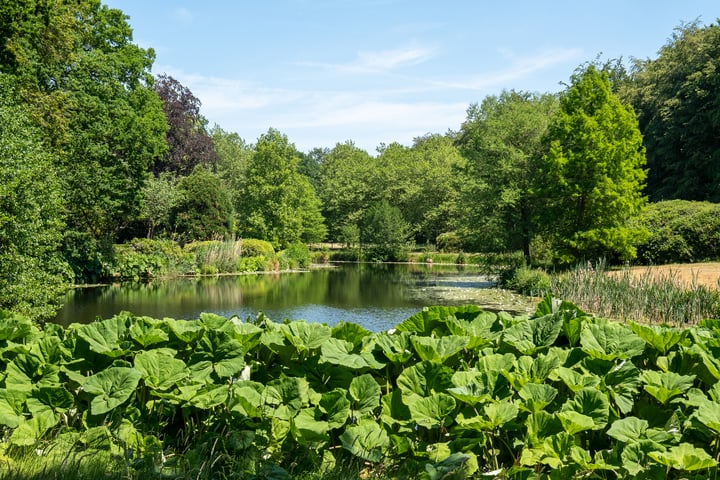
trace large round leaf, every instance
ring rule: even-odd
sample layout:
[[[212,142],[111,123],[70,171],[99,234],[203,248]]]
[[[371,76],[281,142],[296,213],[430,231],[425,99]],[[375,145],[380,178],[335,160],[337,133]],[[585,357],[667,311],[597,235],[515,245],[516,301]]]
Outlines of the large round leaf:
[[[96,396],[92,399],[90,413],[96,415],[102,414],[110,411],[125,402],[135,391],[142,376],[141,372],[135,368],[121,367],[111,367],[86,379],[82,385],[83,390]]]

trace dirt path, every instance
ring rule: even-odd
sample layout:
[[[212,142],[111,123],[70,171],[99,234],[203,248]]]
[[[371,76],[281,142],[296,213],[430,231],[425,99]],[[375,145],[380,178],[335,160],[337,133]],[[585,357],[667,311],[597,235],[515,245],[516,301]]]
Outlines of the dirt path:
[[[710,262],[706,263],[682,264],[674,264],[646,267],[632,267],[630,270],[634,276],[641,277],[648,274],[660,279],[671,279],[684,286],[694,285],[702,285],[711,288],[720,289],[720,262]]]

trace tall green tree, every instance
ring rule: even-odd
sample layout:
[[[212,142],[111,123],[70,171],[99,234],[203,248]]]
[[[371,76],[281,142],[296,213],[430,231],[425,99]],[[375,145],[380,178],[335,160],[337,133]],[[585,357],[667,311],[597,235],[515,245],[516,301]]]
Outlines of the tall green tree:
[[[243,196],[242,191],[250,159],[254,153],[253,147],[245,142],[237,133],[231,133],[225,131],[217,125],[211,129],[210,134],[212,138],[215,150],[218,156],[217,169],[217,173],[222,180],[229,193],[236,215],[242,211]],[[241,224],[240,219],[236,217],[236,224]]]
[[[637,121],[632,107],[625,105],[612,93],[607,74],[590,65],[579,70],[572,76],[570,86],[560,95],[560,109],[552,120],[546,138],[549,152],[543,157],[541,199],[547,205],[539,225],[553,242],[560,260],[567,262],[588,258],[606,257],[623,260],[632,259],[636,254],[635,246],[643,235],[643,229],[629,226],[628,221],[639,213],[647,202],[642,192],[646,175],[645,167],[645,153]]]
[[[233,212],[230,197],[220,177],[201,165],[197,165],[190,175],[180,178],[177,188],[180,198],[171,212],[171,221],[180,242],[189,242],[199,240],[209,240],[228,237],[232,235],[233,229]]]
[[[374,200],[377,171],[375,159],[364,150],[356,146],[353,142],[349,141],[344,143],[339,143],[324,156],[321,166],[320,186],[318,194],[322,204],[322,211],[328,225],[329,237],[332,241],[352,241],[357,240],[351,232],[356,232],[359,223],[365,211]]]
[[[301,242],[314,242],[322,240],[326,234],[324,220],[320,212],[320,204],[309,180],[298,172],[299,155],[293,144],[289,142],[287,136],[274,129],[269,129],[267,133],[260,136],[255,146],[255,152],[250,159],[241,188],[242,201],[238,215],[239,220],[238,231],[240,235],[269,241],[277,248],[284,248],[291,244]]]
[[[647,152],[648,169],[647,191],[652,201],[675,199],[720,201],[720,99],[720,22],[702,27],[697,21],[678,28],[656,58],[636,62],[632,70],[630,80],[624,83],[622,96],[633,105],[637,113]]]
[[[165,134],[167,126],[160,99],[152,89],[153,78],[150,72],[155,52],[141,48],[132,42],[132,31],[122,11],[105,7],[99,0],[80,0],[76,2],[51,2],[28,0],[23,2],[4,2],[1,7],[4,19],[13,18],[14,25],[0,30],[2,51],[3,70],[14,76],[27,109],[43,128],[47,146],[55,151],[55,167],[61,181],[67,217],[65,251],[79,280],[90,280],[102,274],[103,252],[138,214],[148,168],[166,149]]]
[[[42,137],[21,106],[5,103],[8,78],[0,73],[0,309],[6,309],[30,316],[35,319],[51,318],[60,304],[61,296],[70,284],[71,270],[60,254],[64,223],[60,182],[56,174],[50,151],[43,143]]]
[[[523,250],[526,260],[530,261],[530,245],[537,232],[536,219],[538,208],[537,187],[538,173],[545,148],[542,140],[547,131],[548,125],[558,108],[557,97],[549,94],[540,95],[514,91],[504,91],[498,96],[487,96],[480,105],[474,104],[468,109],[466,121],[462,125],[458,141],[462,153],[467,160],[463,173],[464,182],[462,188],[463,229],[464,235],[474,250],[499,251]]]

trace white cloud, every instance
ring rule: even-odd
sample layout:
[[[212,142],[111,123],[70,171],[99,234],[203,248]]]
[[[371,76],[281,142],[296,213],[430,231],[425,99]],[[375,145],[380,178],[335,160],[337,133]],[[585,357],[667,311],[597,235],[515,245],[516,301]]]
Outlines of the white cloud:
[[[430,48],[420,47],[409,47],[372,52],[366,51],[357,53],[357,57],[353,62],[345,63],[299,62],[300,66],[317,67],[341,73],[380,73],[398,69],[403,67],[415,65],[426,62],[435,55],[435,50]]]

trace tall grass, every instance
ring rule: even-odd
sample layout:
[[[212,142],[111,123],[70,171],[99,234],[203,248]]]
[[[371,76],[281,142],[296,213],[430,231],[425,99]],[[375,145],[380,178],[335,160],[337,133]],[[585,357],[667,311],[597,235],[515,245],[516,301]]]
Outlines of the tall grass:
[[[720,318],[720,286],[715,290],[699,284],[694,277],[689,284],[684,284],[676,273],[671,270],[666,273],[656,271],[650,268],[640,275],[633,275],[628,268],[618,271],[609,271],[604,262],[593,264],[580,265],[568,272],[552,276],[552,290],[555,296],[572,302],[586,310],[601,316],[623,320],[632,320],[638,322],[663,323],[678,325],[693,323],[705,318]]]

